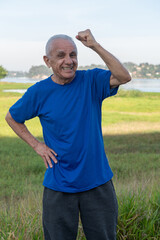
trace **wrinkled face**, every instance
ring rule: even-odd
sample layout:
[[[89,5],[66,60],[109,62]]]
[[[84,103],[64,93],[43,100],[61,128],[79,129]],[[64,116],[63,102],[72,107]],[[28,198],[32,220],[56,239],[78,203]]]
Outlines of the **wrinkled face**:
[[[54,74],[54,78],[55,78],[57,82],[63,82],[74,79],[78,64],[77,57],[77,51],[76,47],[71,41],[64,39],[55,39],[51,44],[51,50],[49,56],[45,56],[44,59],[44,60],[47,65],[47,66],[52,68]]]

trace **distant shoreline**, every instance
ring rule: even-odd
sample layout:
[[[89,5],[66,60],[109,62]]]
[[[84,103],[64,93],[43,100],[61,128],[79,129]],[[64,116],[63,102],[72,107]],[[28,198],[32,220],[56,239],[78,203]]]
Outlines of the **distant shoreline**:
[[[160,79],[133,79],[130,82],[119,87],[122,89],[127,90],[137,90],[143,92],[153,92],[159,93],[160,91]],[[33,84],[41,80],[34,79],[22,77],[20,78],[16,77],[12,78],[13,77],[7,78],[7,77],[5,78],[0,80],[0,83],[12,83]],[[13,88],[15,87],[11,88],[9,89],[15,89]]]

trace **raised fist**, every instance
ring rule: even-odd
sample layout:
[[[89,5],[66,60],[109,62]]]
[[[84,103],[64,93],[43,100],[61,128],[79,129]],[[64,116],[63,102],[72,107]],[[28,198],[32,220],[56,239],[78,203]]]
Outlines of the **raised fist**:
[[[78,32],[78,35],[75,37],[80,41],[86,46],[91,48],[95,46],[97,43],[95,39],[90,30],[91,29],[86,29],[88,30]]]

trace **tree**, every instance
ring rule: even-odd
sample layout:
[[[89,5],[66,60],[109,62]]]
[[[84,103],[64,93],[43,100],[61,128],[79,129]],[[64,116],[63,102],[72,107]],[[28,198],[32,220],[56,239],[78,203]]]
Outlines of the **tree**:
[[[5,70],[1,65],[0,67],[0,79],[5,77],[7,74],[6,68]]]
[[[136,64],[132,62],[127,62],[123,63],[123,64],[129,72],[133,72],[136,71],[137,64]]]
[[[46,76],[51,75],[52,71],[44,65],[39,65],[41,66],[32,66],[29,70],[28,76],[32,78],[39,76],[38,77],[40,78],[44,76],[44,75]]]

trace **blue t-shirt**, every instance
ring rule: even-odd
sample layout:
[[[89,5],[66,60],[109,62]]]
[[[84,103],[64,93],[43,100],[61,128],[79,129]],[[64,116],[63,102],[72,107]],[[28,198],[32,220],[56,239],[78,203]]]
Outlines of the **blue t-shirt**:
[[[111,179],[113,174],[108,163],[104,148],[101,126],[101,107],[103,99],[116,94],[119,87],[110,89],[110,78],[112,72],[100,69],[92,69],[94,70],[81,71],[77,71],[74,79],[70,83],[63,85],[58,84],[52,81],[51,77],[41,81],[30,87],[26,92],[10,109],[10,113],[14,120],[20,123],[24,123],[27,120],[38,116],[42,125],[44,141],[46,145],[55,151],[59,155],[56,157],[59,163],[55,164],[52,159],[53,167],[46,169],[43,184],[45,186],[56,191],[75,193],[88,190],[103,184]]]

